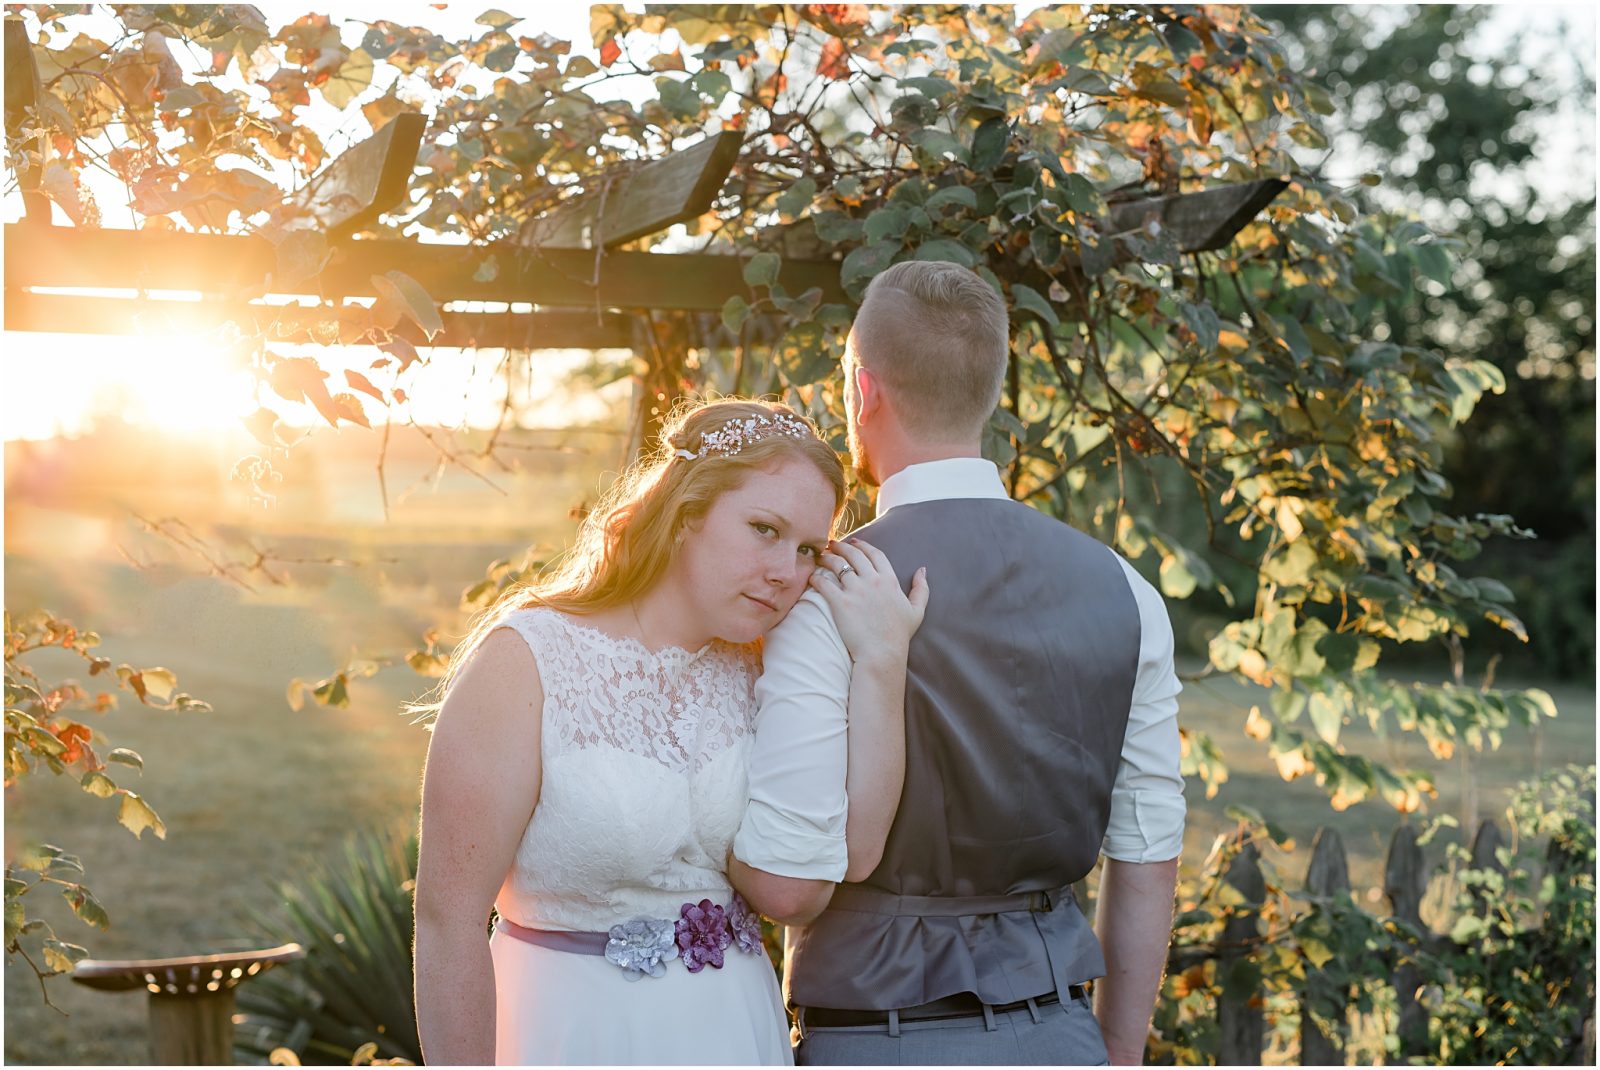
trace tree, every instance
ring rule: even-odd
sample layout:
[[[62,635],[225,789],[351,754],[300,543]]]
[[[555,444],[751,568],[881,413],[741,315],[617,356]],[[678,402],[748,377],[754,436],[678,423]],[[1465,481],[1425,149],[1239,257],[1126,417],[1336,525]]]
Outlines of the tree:
[[[143,705],[159,708],[206,713],[211,707],[185,693],[175,693],[176,678],[161,666],[139,669],[125,663],[113,667],[110,660],[92,652],[100,643],[100,636],[40,611],[14,618],[7,612],[4,618],[5,699],[4,784],[6,788],[43,770],[76,778],[82,790],[97,797],[119,799],[118,821],[138,838],[148,829],[165,839],[166,825],[142,795],[120,786],[110,777],[112,763],[142,770],[143,758],[134,750],[110,747],[103,733],[78,718],[83,710],[100,716],[117,705],[117,690],[131,691]],[[110,924],[106,911],[81,879],[85,869],[80,859],[56,845],[28,845],[5,859],[5,943],[7,958],[20,954],[40,979],[71,970],[88,952],[80,945],[62,940],[44,919],[28,916],[27,894],[58,887],[76,916],[86,924],[103,929]],[[116,680],[112,690],[92,694],[74,679],[47,685],[21,658],[51,648],[65,650],[87,662],[90,677],[105,673]],[[43,962],[42,968],[29,953],[30,945]]]
[[[669,315],[652,316],[651,376],[682,388],[780,393],[843,438],[834,369],[853,307],[779,285],[783,258],[835,255],[852,302],[875,271],[911,256],[968,264],[1004,296],[1013,314],[1013,367],[987,443],[1017,498],[1092,531],[1153,570],[1172,599],[1212,589],[1235,610],[1210,641],[1211,667],[1274,689],[1269,709],[1251,711],[1242,731],[1268,748],[1284,778],[1312,775],[1339,809],[1374,795],[1407,812],[1434,790],[1426,775],[1349,754],[1339,735],[1352,719],[1424,735],[1437,753],[1497,746],[1502,728],[1556,713],[1546,694],[1387,683],[1373,671],[1386,649],[1461,636],[1481,621],[1526,638],[1505,585],[1459,568],[1493,536],[1525,536],[1504,513],[1451,514],[1442,466],[1444,435],[1506,381],[1492,362],[1385,333],[1385,310],[1414,307],[1422,279],[1448,280],[1453,246],[1422,221],[1362,212],[1354,191],[1298,163],[1293,147],[1323,148],[1330,96],[1299,73],[1269,24],[1241,8],[1042,8],[1020,20],[1006,7],[661,5],[643,12],[597,4],[590,18],[598,62],[496,10],[481,15],[482,34],[463,42],[381,20],[360,31],[311,14],[272,32],[252,8],[119,7],[121,34],[110,43],[72,38],[57,8],[31,8],[47,49],[46,98],[35,119],[50,136],[48,158],[26,156],[38,142],[7,142],[17,174],[36,164],[45,193],[81,210],[84,168],[107,167],[127,182],[144,228],[251,229],[278,242],[281,267],[316,275],[327,255],[267,181],[298,184],[322,162],[322,145],[294,114],[315,93],[375,129],[404,106],[432,114],[409,204],[372,232],[415,226],[482,242],[515,235],[546,209],[604,195],[608,177],[721,128],[744,131],[744,149],[714,209],[680,234],[638,242],[719,249],[745,257],[745,293],[729,294],[718,332]],[[372,377],[332,395],[314,358],[278,355],[269,330],[243,337],[264,399],[254,424],[267,453],[283,448],[269,404],[310,399],[330,424],[359,423],[403,393],[415,350],[392,334],[402,316],[431,334],[434,302],[404,276],[379,285],[372,309],[330,306],[326,344],[365,342],[384,350]],[[1224,248],[1186,252],[1158,218],[1114,226],[1131,200],[1279,177],[1286,190]],[[1188,765],[1214,791],[1226,773],[1216,741],[1188,734]],[[317,700],[338,706],[369,661],[309,686]],[[497,562],[467,600],[482,605],[527,570]],[[648,79],[655,89],[641,104],[600,96],[621,79]],[[406,659],[416,671],[436,675],[443,657],[430,640]],[[175,48],[204,61],[194,77],[162,59]],[[1180,507],[1200,517],[1195,537],[1168,522]]]
[[[1386,181],[1355,196],[1366,213],[1408,213],[1415,206],[1462,250],[1452,271],[1439,264],[1420,301],[1375,310],[1395,340],[1439,348],[1468,346],[1499,368],[1507,390],[1485,400],[1469,432],[1448,436],[1442,472],[1451,484],[1451,508],[1511,512],[1540,536],[1533,547],[1488,547],[1483,568],[1504,577],[1530,609],[1534,656],[1542,668],[1586,678],[1593,672],[1595,233],[1593,192],[1546,192],[1551,161],[1538,153],[1541,137],[1578,155],[1584,146],[1564,109],[1573,101],[1594,101],[1593,72],[1582,53],[1557,47],[1530,62],[1529,30],[1497,37],[1489,8],[1455,5],[1389,9],[1323,6],[1274,8],[1270,17],[1283,26],[1286,51],[1335,104],[1327,123],[1341,160],[1364,158]]]

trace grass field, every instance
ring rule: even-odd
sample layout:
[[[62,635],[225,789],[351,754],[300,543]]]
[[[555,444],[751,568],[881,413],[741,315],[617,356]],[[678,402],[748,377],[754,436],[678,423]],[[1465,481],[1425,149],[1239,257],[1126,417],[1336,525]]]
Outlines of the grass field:
[[[142,666],[162,663],[177,673],[180,687],[216,706],[208,716],[154,712],[127,701],[97,723],[115,743],[143,752],[146,772],[124,781],[144,794],[167,821],[167,839],[136,841],[114,821],[115,807],[64,782],[34,778],[6,795],[6,842],[51,841],[83,856],[89,884],[114,919],[109,932],[94,932],[73,920],[58,896],[29,903],[67,939],[86,944],[101,959],[222,951],[243,939],[245,914],[274,907],[278,889],[307,859],[327,855],[354,829],[414,821],[427,735],[396,712],[424,683],[402,667],[358,684],[349,710],[289,709],[284,694],[290,677],[318,677],[356,653],[403,652],[425,625],[446,618],[457,594],[490,560],[526,545],[502,517],[493,522],[457,503],[386,527],[306,529],[298,534],[310,556],[337,556],[369,562],[358,569],[289,565],[303,587],[260,586],[254,593],[196,573],[192,561],[160,555],[115,509],[87,513],[64,502],[7,500],[6,604],[13,610],[42,604],[104,634],[103,655]],[[1268,813],[1296,836],[1296,850],[1276,860],[1290,875],[1302,873],[1316,826],[1338,827],[1350,852],[1356,889],[1375,885],[1395,815],[1378,803],[1334,814],[1310,779],[1284,784],[1263,750],[1240,733],[1246,710],[1265,696],[1233,681],[1210,679],[1189,684],[1182,699],[1182,721],[1216,736],[1231,761],[1231,778],[1214,801],[1191,784],[1185,865],[1199,865],[1217,834],[1231,827],[1223,808],[1238,801]],[[67,1014],[45,1008],[28,967],[18,959],[5,967],[5,1058],[8,1062],[126,1064],[145,1060],[145,996],[88,991],[60,977],[50,982],[50,996]],[[1498,814],[1512,785],[1542,767],[1594,760],[1594,690],[1552,686],[1561,716],[1545,726],[1540,742],[1515,729],[1498,752],[1476,758],[1470,771],[1484,816]],[[1346,740],[1362,753],[1430,767],[1440,788],[1431,810],[1458,814],[1463,778],[1461,762],[1436,763],[1420,743],[1380,741],[1353,729]],[[545,515],[580,492],[589,476],[573,476],[539,502]],[[39,656],[31,663],[47,680],[77,668]],[[148,567],[133,569],[106,545],[119,544]],[[502,534],[499,542],[473,541],[474,530]]]

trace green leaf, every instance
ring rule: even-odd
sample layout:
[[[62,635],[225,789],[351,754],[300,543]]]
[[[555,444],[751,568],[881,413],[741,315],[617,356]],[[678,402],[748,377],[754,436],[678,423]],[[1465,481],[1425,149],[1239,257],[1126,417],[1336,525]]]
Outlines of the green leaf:
[[[750,314],[750,307],[744,298],[739,295],[733,295],[725,302],[721,312],[722,321],[728,328],[736,333],[740,331]]]
[[[751,286],[770,286],[777,280],[782,259],[777,253],[767,252],[760,252],[751,257],[743,267],[743,280]]]
[[[1220,335],[1221,327],[1220,319],[1214,309],[1208,304],[1197,305],[1186,302],[1179,302],[1179,312],[1184,322],[1197,337],[1197,342],[1204,353],[1215,353]]]
[[[962,243],[949,239],[935,239],[921,243],[916,249],[912,259],[923,261],[931,261],[954,262],[970,268],[976,263],[976,254]]]
[[[1509,588],[1502,582],[1488,577],[1478,577],[1469,581],[1476,592],[1476,596],[1481,600],[1507,604],[1515,602],[1515,597]]]
[[[924,128],[910,135],[910,140],[917,148],[937,160],[948,158],[960,161],[966,158],[966,147],[954,136],[943,130],[932,128]]]
[[[1187,566],[1184,556],[1175,552],[1170,552],[1163,556],[1159,569],[1159,583],[1163,594],[1171,598],[1184,599],[1189,597],[1196,588],[1196,579]]]
[[[1351,670],[1355,665],[1361,642],[1357,636],[1347,633],[1330,632],[1317,640],[1315,650],[1324,658],[1328,672],[1341,675]]]
[[[349,54],[337,72],[320,87],[325,99],[336,108],[342,109],[370,86],[372,82],[375,66],[372,56],[362,49],[358,48]]]
[[[14,944],[21,931],[26,919],[24,903],[19,899],[14,897],[11,890],[11,882],[8,878],[7,887],[7,897],[5,903],[5,942],[8,948]]]
[[[900,250],[900,243],[896,241],[882,241],[858,247],[848,254],[841,265],[841,284],[847,287],[859,280],[873,276],[891,264],[895,255]]]
[[[489,26],[494,29],[501,30],[522,20],[520,17],[512,15],[500,9],[491,9],[484,12],[474,20],[476,24]]]
[[[977,194],[969,187],[962,185],[943,187],[930,196],[925,206],[930,214],[948,204],[958,204],[970,210],[977,209]]]
[[[1553,718],[1557,716],[1557,707],[1549,693],[1541,689],[1533,688],[1523,690],[1521,694],[1523,698],[1533,703],[1541,714],[1547,718]]]
[[[1009,140],[1010,133],[1008,121],[1003,117],[997,116],[985,120],[978,126],[973,136],[971,151],[972,167],[976,172],[991,172],[1003,159]]]
[[[864,231],[866,239],[870,242],[877,242],[889,238],[899,239],[904,235],[909,225],[910,213],[907,207],[896,205],[890,205],[875,210],[866,218]]]
[[[136,793],[129,791],[124,794],[118,817],[119,822],[137,837],[142,839],[142,833],[147,829],[153,830],[157,838],[164,839],[166,834],[165,824],[152,808]]]
[[[331,257],[333,252],[326,238],[320,231],[309,229],[290,231],[276,247],[276,268],[273,281],[280,286],[301,282],[319,275]]]
[[[1410,250],[1412,258],[1417,267],[1425,276],[1442,285],[1449,286],[1452,278],[1452,264],[1449,252],[1442,244],[1435,242],[1412,246]]]
[[[1315,692],[1310,695],[1308,708],[1309,720],[1320,738],[1330,745],[1336,743],[1342,727],[1347,707],[1342,698],[1323,692]]]
[[[410,319],[430,340],[442,331],[443,324],[436,305],[423,287],[408,275],[395,269],[381,275],[372,275],[371,282],[379,300],[392,302],[406,318]]]
[[[862,220],[852,218],[839,211],[827,211],[814,214],[810,217],[815,231],[821,240],[834,244],[845,242],[859,241],[865,236],[865,227]]]
[[[73,885],[63,889],[63,895],[70,905],[75,915],[85,923],[103,930],[109,928],[110,918],[89,890],[81,885]]]
[[[774,361],[786,382],[792,386],[805,386],[825,378],[831,374],[836,364],[836,356],[826,342],[826,335],[821,325],[813,321],[795,325],[780,339],[774,350]]]
[[[43,944],[43,953],[46,965],[52,971],[58,973],[68,973],[72,971],[76,963],[86,957],[88,953],[86,949],[78,945],[68,943],[55,939],[46,939]]]
[[[776,207],[781,214],[789,219],[799,218],[810,205],[817,192],[817,182],[808,175],[793,183],[776,201]]]
[[[1016,307],[1037,313],[1052,329],[1060,324],[1060,319],[1050,302],[1031,287],[1019,283],[1012,285],[1012,295]]]
[[[957,93],[957,86],[945,78],[934,76],[905,77],[899,80],[899,85],[904,89],[910,90],[935,100]]]

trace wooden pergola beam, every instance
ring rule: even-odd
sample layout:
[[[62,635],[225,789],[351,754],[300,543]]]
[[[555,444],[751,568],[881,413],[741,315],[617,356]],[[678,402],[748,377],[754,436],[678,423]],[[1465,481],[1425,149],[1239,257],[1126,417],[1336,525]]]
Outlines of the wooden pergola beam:
[[[270,330],[274,340],[292,343],[311,343],[318,329],[337,321],[339,309],[211,301],[162,300],[9,291],[5,307],[5,331],[62,332],[85,335],[166,337],[208,333],[231,321],[247,332]],[[630,348],[634,341],[629,316],[607,311],[597,317],[593,310],[542,309],[531,312],[442,312],[443,331],[428,341],[410,321],[402,320],[395,332],[418,346],[501,348],[538,350]]]
[[[375,296],[372,277],[395,269],[414,277],[436,301],[534,302],[549,307],[719,311],[730,294],[745,292],[742,257],[702,254],[609,253],[598,261],[591,250],[527,249],[509,241],[476,246],[427,244],[399,238],[340,243],[321,275],[294,286],[293,292],[320,297]],[[4,272],[8,293],[28,287],[197,291],[236,300],[261,295],[268,274],[277,271],[274,246],[259,237],[165,232],[10,225],[5,228]],[[789,260],[782,264],[778,281],[792,295],[818,287],[825,302],[846,302],[836,262]]]
[[[1179,247],[1186,253],[1216,250],[1225,247],[1233,237],[1288,185],[1283,179],[1272,178],[1223,186],[1198,192],[1159,198],[1149,198],[1107,205],[1107,215],[1112,233],[1124,233],[1139,229],[1154,220],[1172,233]]]
[[[400,204],[408,187],[427,122],[421,113],[408,112],[397,115],[368,139],[344,151],[289,200],[300,207],[330,239],[346,236],[375,221],[381,213]]]
[[[609,181],[596,178],[596,187],[569,206],[563,206],[524,225],[518,239],[521,243],[544,249],[602,247],[608,250],[687,220],[696,218],[708,211],[737,158],[743,136],[737,131],[723,131],[686,149],[677,151]]]

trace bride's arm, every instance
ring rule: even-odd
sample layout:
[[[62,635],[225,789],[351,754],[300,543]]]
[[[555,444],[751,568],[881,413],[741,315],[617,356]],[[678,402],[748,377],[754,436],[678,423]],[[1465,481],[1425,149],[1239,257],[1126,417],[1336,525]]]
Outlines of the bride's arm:
[[[856,571],[836,580],[840,561],[825,561],[813,576],[812,584],[826,599],[852,660],[848,706],[847,843],[848,859],[845,881],[861,881],[877,868],[900,801],[905,772],[904,693],[909,642],[921,621],[928,597],[925,569],[917,571],[909,596],[902,593],[890,563],[880,551],[863,542],[835,544],[831,553]]]
[[[504,627],[489,634],[453,684],[439,714],[428,750],[422,793],[421,828],[415,898],[414,975],[418,1032],[426,1063],[493,1065],[495,1057],[495,981],[486,929],[490,911],[536,803],[540,785],[540,718],[543,696],[536,664],[524,640]]]

